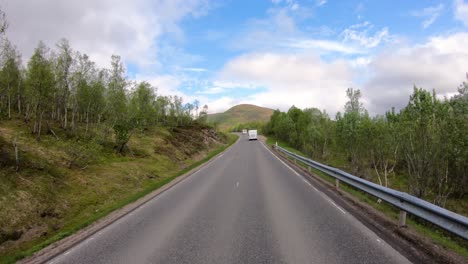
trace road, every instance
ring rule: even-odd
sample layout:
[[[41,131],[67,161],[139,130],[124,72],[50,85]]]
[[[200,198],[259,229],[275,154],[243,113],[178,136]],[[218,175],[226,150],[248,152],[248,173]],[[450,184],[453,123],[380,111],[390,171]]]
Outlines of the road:
[[[245,135],[227,151],[199,171],[114,223],[62,254],[53,259],[49,263],[259,263],[409,263],[409,261],[351,215],[335,204],[302,177],[277,158],[260,141],[249,141]]]

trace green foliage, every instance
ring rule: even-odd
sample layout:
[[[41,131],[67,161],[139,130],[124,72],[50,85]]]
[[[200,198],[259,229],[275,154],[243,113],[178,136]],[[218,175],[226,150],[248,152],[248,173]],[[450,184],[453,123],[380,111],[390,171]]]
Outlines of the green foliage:
[[[69,158],[69,167],[72,168],[76,167],[81,169],[85,168],[89,165],[98,161],[99,159],[99,154],[102,152],[103,148],[102,146],[96,143],[91,141],[86,144],[80,143],[82,144],[77,144],[73,141],[65,144],[65,151]]]
[[[206,105],[204,105],[201,111],[200,112],[200,113],[197,120],[201,123],[204,124],[206,124],[208,120],[208,106]]]
[[[341,160],[347,160],[342,166],[356,175],[376,181],[381,185],[392,186],[392,176],[399,174],[398,184],[403,190],[444,207],[448,198],[458,199],[467,195],[468,175],[468,162],[468,85],[465,81],[459,88],[459,94],[450,99],[441,100],[433,93],[415,87],[407,106],[397,113],[393,109],[384,116],[370,117],[360,101],[361,91],[350,88],[346,91],[348,98],[344,114],[338,113],[335,121],[331,120],[326,113],[314,108],[301,110],[293,106],[286,113],[275,110],[269,121],[264,127],[264,133],[282,141],[310,156],[323,162]]]
[[[133,122],[135,122],[135,126],[143,130],[154,124],[153,119],[155,114],[156,114],[154,106],[153,108],[153,103],[155,100],[155,96],[154,91],[150,84],[146,82],[141,82],[143,83],[138,84],[134,92],[132,93],[130,101],[130,111],[132,115]]]
[[[263,133],[264,125],[265,127],[265,122],[248,122],[246,123],[236,124],[229,129],[230,132],[242,132],[242,130],[247,129],[245,130],[254,129],[258,130],[259,133]]]
[[[134,129],[138,129],[142,133],[155,125],[172,128],[190,126],[196,118],[202,123],[206,122],[208,106],[206,104],[200,112],[199,103],[184,103],[182,98],[178,96],[162,96],[156,94],[156,89],[146,82],[136,83],[130,82],[125,75],[125,69],[120,57],[116,55],[111,56],[111,69],[99,69],[87,55],[74,51],[66,39],[61,39],[56,46],[57,51],[51,51],[41,41],[28,62],[26,70],[21,67],[21,58],[15,47],[7,40],[3,42],[0,73],[0,118],[23,117],[26,122],[31,125],[31,130],[39,141],[42,133],[46,132],[59,139],[58,134],[64,134],[68,137],[85,138],[89,139],[93,134],[102,135],[101,141],[109,142],[113,130],[117,152],[122,153],[130,139]],[[81,123],[85,125],[83,130],[76,129]],[[57,124],[63,131],[57,132]]]
[[[22,89],[21,82],[21,77],[20,67],[21,63],[19,54],[15,47],[7,40],[5,40],[3,45],[2,58],[3,65],[0,70],[0,98],[2,94],[6,95],[7,101],[7,108],[6,115],[11,119],[11,108],[13,101],[17,100],[20,93]],[[3,112],[0,106],[0,115]]]
[[[134,127],[134,123],[130,120],[126,120],[121,118],[117,120],[116,124],[114,124],[113,128],[115,135],[115,140],[117,147],[118,152],[121,153],[123,152],[126,145],[130,139],[131,133]]]

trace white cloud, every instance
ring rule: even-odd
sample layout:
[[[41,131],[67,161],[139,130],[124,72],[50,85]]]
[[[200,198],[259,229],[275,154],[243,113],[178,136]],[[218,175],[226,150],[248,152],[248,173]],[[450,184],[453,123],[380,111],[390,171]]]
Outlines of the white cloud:
[[[468,41],[468,33],[457,33],[450,35],[433,37],[421,44],[396,46],[393,43],[384,50],[376,54],[354,57],[347,60],[323,61],[314,53],[275,53],[271,52],[257,53],[250,53],[237,57],[226,63],[218,78],[222,80],[233,81],[250,87],[263,88],[261,92],[252,91],[251,95],[240,99],[224,99],[215,103],[219,109],[224,110],[236,103],[250,103],[283,110],[287,110],[293,104],[301,108],[314,107],[327,110],[333,118],[336,111],[341,111],[346,100],[345,95],[346,88],[351,87],[363,90],[363,100],[367,109],[373,114],[382,114],[393,107],[400,109],[406,105],[414,85],[428,90],[435,89],[440,97],[454,95],[460,83],[464,81],[465,75],[468,70],[468,51],[465,46]],[[226,103],[225,107],[221,108],[222,103]]]
[[[290,40],[286,40],[282,42],[278,43],[278,45],[283,47],[300,49],[307,50],[312,50],[319,53],[324,52],[337,52],[345,54],[353,54],[362,53],[363,51],[346,44],[336,41],[329,40],[311,39],[292,39]]]
[[[435,22],[436,20],[441,14],[444,9],[444,4],[440,4],[436,6],[427,7],[421,10],[411,12],[411,15],[417,17],[422,17],[426,18],[422,23],[423,29],[427,28]]]
[[[253,89],[257,87],[247,85],[247,86],[243,83],[236,82],[232,81],[225,81],[215,80],[214,82],[213,80],[213,85],[216,86],[223,88],[230,89],[242,87],[243,88]]]
[[[187,68],[183,68],[182,70],[190,72],[205,72],[208,70],[204,68],[189,67]]]
[[[326,4],[327,2],[327,0],[317,0],[316,3],[317,6],[322,6]]]
[[[198,91],[197,94],[205,94],[209,95],[220,94],[226,91],[226,89],[225,88],[214,86],[216,87],[212,87],[202,90],[203,91]]]
[[[457,33],[452,35],[433,37],[423,44],[414,46],[391,49],[376,56],[369,64],[370,78],[364,85],[363,90],[364,97],[369,99],[369,110],[373,113],[382,113],[394,106],[398,109],[406,105],[414,85],[430,90],[435,89],[441,96],[445,95],[449,96],[454,93],[461,82],[463,81],[468,70],[468,51],[465,44],[468,43],[468,33]]]
[[[373,34],[369,34],[373,27],[373,25],[367,21],[359,24],[352,25],[343,31],[341,34],[343,36],[344,42],[354,44],[366,49],[374,48],[378,46],[382,43],[387,42],[392,38],[389,33],[388,28],[385,27],[378,31]]]
[[[87,54],[100,66],[107,66],[112,54],[121,55],[125,61],[144,67],[153,67],[158,65],[159,40],[164,35],[170,35],[176,41],[183,41],[183,33],[178,24],[184,17],[190,16],[197,17],[204,14],[208,8],[205,0],[160,0],[156,1],[144,0],[119,1],[105,0],[64,1],[58,0],[24,0],[22,1],[8,1],[1,6],[7,15],[10,27],[7,32],[7,37],[18,46],[27,61],[30,57],[39,40],[43,40],[48,46],[53,47],[57,41],[63,37],[69,39],[73,48]]]
[[[371,63],[372,59],[369,57],[357,57],[357,58],[350,61],[352,66],[357,68],[359,67],[364,68],[362,67],[366,67]]]
[[[312,106],[327,110],[334,113],[339,110],[345,101],[345,89],[352,84],[352,71],[347,62],[340,60],[329,63],[324,62],[317,56],[313,54],[290,54],[268,53],[252,53],[235,58],[226,64],[221,72],[219,77],[227,80],[235,80],[256,87],[264,87],[267,91],[259,93],[252,93],[252,95],[244,99],[244,102],[286,110],[293,104],[299,107],[310,107]]]
[[[461,21],[464,25],[468,27],[468,3],[466,3],[462,0],[455,0],[455,18]]]
[[[232,97],[223,96],[223,97],[210,101],[207,103],[208,107],[208,113],[210,114],[223,112],[232,107],[239,104],[244,103],[241,99],[232,98]]]
[[[238,34],[231,37],[230,48],[245,50],[259,49],[266,50],[278,45],[275,43],[281,42],[285,39],[289,38],[293,38],[303,34],[298,28],[296,24],[297,14],[295,15],[293,11],[290,7],[279,7],[275,8],[267,9],[267,17],[260,19],[251,19],[246,22],[246,27]]]
[[[179,91],[179,89],[178,89],[182,82],[181,81],[177,76],[169,75],[156,75],[152,76],[148,75],[137,75],[135,79],[137,81],[146,81],[152,85],[153,87],[157,88],[157,93],[160,95],[175,95],[185,97],[187,97],[187,95]]]
[[[348,27],[338,35],[336,39],[310,38],[310,35],[326,35],[327,38],[336,33],[328,27],[310,28],[306,31],[301,30],[297,25],[297,20],[301,20],[285,8],[277,8],[268,10],[268,17],[264,19],[258,19],[250,20],[247,24],[247,30],[242,32],[239,36],[234,36],[231,47],[238,49],[249,51],[257,50],[268,51],[273,51],[284,50],[289,51],[294,48],[300,52],[310,52],[322,54],[327,53],[341,53],[345,55],[368,53],[372,49],[393,39],[387,27],[377,31],[373,30],[373,25],[368,21]]]

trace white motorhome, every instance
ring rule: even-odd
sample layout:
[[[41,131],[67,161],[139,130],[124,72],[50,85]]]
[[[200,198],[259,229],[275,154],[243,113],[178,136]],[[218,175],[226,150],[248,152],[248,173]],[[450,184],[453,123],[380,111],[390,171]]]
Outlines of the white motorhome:
[[[249,139],[250,140],[257,140],[257,130],[250,130],[248,131]]]
[[[245,129],[243,129],[242,132],[243,134],[247,134],[247,130]]]

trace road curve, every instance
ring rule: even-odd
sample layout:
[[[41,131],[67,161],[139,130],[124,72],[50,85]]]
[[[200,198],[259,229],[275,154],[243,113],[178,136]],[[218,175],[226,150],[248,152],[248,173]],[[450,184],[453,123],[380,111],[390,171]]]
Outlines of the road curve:
[[[66,252],[49,261],[49,263],[258,263],[409,263],[409,261],[348,213],[334,203],[276,157],[260,141],[248,141],[246,136],[242,136],[240,140],[221,156],[199,171],[119,220],[90,237]]]

